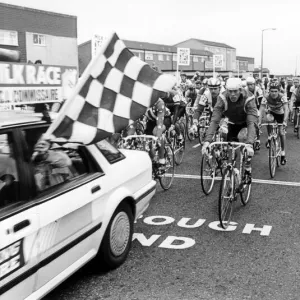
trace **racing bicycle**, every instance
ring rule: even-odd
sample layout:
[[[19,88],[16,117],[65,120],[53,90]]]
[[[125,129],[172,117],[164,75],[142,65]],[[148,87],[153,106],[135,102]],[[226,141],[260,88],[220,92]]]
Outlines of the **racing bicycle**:
[[[229,158],[223,173],[220,187],[219,192],[219,196],[218,211],[220,224],[222,228],[226,229],[230,224],[232,217],[234,207],[234,203],[236,202],[239,194],[241,202],[245,206],[249,202],[251,190],[251,182],[247,176],[245,172],[245,166],[248,159],[247,152],[245,149],[246,144],[239,142],[214,142],[209,145],[209,151],[218,145],[226,145],[228,150],[231,154]],[[239,158],[239,166],[237,166],[237,161],[238,153],[240,153]]]
[[[123,143],[122,148],[136,150],[144,151],[148,152],[152,161],[152,175],[154,180],[159,180],[161,186],[164,190],[168,190],[171,186],[174,178],[175,168],[174,162],[175,158],[173,149],[171,144],[166,139],[165,133],[163,133],[162,138],[165,142],[164,157],[167,163],[164,165],[159,164],[158,159],[158,149],[160,146],[160,139],[154,136],[150,135],[131,135],[124,138],[122,140]]]
[[[293,123],[294,121],[294,117],[296,117],[296,120],[295,129],[298,140],[300,137],[300,127],[299,129],[300,121],[300,111],[299,107],[293,107]]]
[[[269,143],[269,156],[268,154],[269,162],[269,169],[271,178],[275,178],[276,168],[280,166],[281,152],[282,154],[281,142],[280,137],[278,132],[278,128],[279,126],[283,126],[283,124],[279,124],[275,122],[276,123],[265,123],[261,124],[261,128],[263,126],[269,126],[271,127],[271,131],[268,137]]]
[[[216,177],[219,172],[222,177],[222,170],[224,166],[224,161],[226,161],[228,157],[227,149],[225,145],[219,144],[215,144],[215,146],[211,147],[210,150],[203,155],[201,160],[200,175],[201,186],[204,194],[209,195],[213,189]],[[213,138],[213,142],[223,142],[224,138],[223,132],[220,126]]]

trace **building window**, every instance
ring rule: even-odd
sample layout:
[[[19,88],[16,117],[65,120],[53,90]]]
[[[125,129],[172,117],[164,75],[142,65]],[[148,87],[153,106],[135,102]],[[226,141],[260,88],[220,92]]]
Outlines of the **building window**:
[[[163,56],[163,54],[158,54],[158,60],[160,61],[164,61]]]
[[[45,40],[45,36],[40,34],[33,34],[33,43],[34,45],[38,45],[45,46],[46,45]]]
[[[151,53],[146,53],[145,56],[145,60],[153,60],[153,54]]]
[[[173,57],[173,61],[177,61],[177,54],[174,54]]]
[[[168,55],[166,55],[166,60],[169,61],[170,61],[170,56]]]
[[[18,46],[18,32],[16,31],[0,30],[0,45],[7,45],[14,46]]]
[[[197,56],[193,56],[193,62],[198,62],[199,61]]]

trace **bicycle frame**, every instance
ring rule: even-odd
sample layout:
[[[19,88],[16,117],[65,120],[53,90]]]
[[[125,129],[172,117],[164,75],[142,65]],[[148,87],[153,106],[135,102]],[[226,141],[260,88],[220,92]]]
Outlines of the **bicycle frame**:
[[[270,144],[269,153],[268,158],[269,156],[269,166],[271,178],[274,178],[276,170],[276,165],[279,166],[279,162],[278,159],[281,155],[282,148],[281,147],[281,141],[279,136],[278,129],[279,126],[283,126],[283,124],[279,124],[276,122],[272,123],[264,123],[260,125],[263,126],[269,126],[271,127],[271,131],[268,135],[269,143]],[[275,148],[273,153],[272,149],[273,144]]]
[[[241,182],[242,166],[243,155],[240,155],[240,165],[238,170],[236,167],[236,151],[242,147],[245,147],[246,145],[245,143],[237,142],[214,142],[209,145],[209,153],[212,149],[212,147],[217,146],[222,146],[226,145],[228,148],[228,145],[231,149],[231,154],[230,161],[226,163],[226,168],[228,168],[235,172],[234,173],[236,176],[237,174],[238,182],[238,186]]]

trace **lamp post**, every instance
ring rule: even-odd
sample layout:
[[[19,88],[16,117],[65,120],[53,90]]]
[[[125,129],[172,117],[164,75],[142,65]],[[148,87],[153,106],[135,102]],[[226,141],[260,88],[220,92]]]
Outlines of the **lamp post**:
[[[276,30],[276,28],[265,28],[267,29],[263,29],[262,32],[262,44],[261,48],[262,46],[261,51],[261,70],[260,75],[261,73],[261,79],[263,78],[262,73],[263,75],[263,35],[264,31],[271,30]]]

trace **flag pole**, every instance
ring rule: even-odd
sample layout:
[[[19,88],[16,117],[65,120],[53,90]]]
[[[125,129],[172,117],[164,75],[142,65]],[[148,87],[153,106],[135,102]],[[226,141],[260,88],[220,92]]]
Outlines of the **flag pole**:
[[[213,55],[213,76],[215,79],[215,55]]]
[[[177,85],[179,85],[179,52],[177,47],[177,69],[176,73]]]

